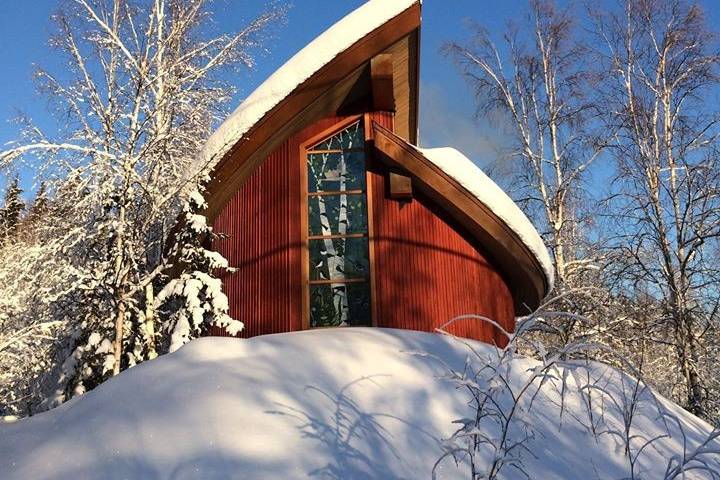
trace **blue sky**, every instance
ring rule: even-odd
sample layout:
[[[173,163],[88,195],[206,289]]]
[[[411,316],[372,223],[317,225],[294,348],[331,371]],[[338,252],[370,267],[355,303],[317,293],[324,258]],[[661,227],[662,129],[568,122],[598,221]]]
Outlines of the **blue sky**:
[[[482,154],[493,137],[486,131],[478,141],[477,132],[473,122],[473,106],[468,100],[468,89],[451,63],[437,52],[443,42],[460,36],[465,18],[472,17],[493,28],[501,28],[506,19],[525,7],[526,0],[487,2],[475,0],[426,0],[423,9],[421,86],[422,104],[422,138],[426,146],[452,144],[464,150],[478,162],[483,162]],[[0,19],[0,60],[3,66],[3,73],[0,77],[0,145],[18,138],[18,127],[10,121],[20,111],[26,113],[43,128],[51,130],[54,123],[47,115],[45,99],[37,94],[32,78],[33,64],[38,64],[52,71],[61,71],[63,66],[56,53],[47,47],[48,38],[53,30],[51,15],[57,7],[58,0],[5,1]],[[269,52],[259,59],[256,70],[237,78],[238,94],[237,103],[298,50],[336,21],[362,4],[364,0],[295,0],[287,18],[287,23],[276,31],[268,46]],[[219,28],[228,32],[239,29],[262,8],[264,1],[217,0],[214,7]],[[31,175],[23,173],[23,183],[27,189],[32,189]],[[433,124],[441,128],[424,128]]]
[[[503,137],[496,127],[474,119],[474,107],[469,89],[452,63],[438,52],[444,41],[464,38],[466,32],[463,22],[470,17],[499,35],[508,19],[517,19],[527,12],[527,0],[424,0],[421,54],[421,142],[426,146],[452,145],[463,151],[481,166],[487,165],[497,144],[502,144]],[[20,110],[32,117],[42,128],[51,129],[53,124],[47,116],[45,99],[37,95],[31,76],[34,63],[53,71],[62,71],[62,64],[56,53],[47,47],[47,40],[53,28],[50,18],[59,0],[1,0],[3,4],[3,14],[0,18],[0,61],[3,66],[0,78],[0,146],[18,137],[17,126],[8,121]],[[237,78],[238,94],[237,103],[292,55],[333,23],[360,5],[365,0],[294,0],[285,25],[278,29],[268,46],[270,52],[259,59],[256,70]],[[238,30],[264,6],[264,1],[238,0],[217,0],[214,7],[219,28],[226,31]],[[717,25],[720,17],[717,0],[706,0],[706,6],[713,24]],[[22,178],[26,188],[31,188],[31,178]]]

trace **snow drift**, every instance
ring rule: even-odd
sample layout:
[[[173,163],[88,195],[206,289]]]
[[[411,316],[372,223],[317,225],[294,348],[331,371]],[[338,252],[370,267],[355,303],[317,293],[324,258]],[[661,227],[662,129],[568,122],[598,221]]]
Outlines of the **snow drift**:
[[[438,334],[364,328],[319,330],[264,336],[247,340],[212,338],[196,339],[176,352],[132,368],[91,392],[46,413],[11,424],[0,424],[0,476],[4,479],[210,479],[245,478],[415,479],[428,478],[445,445],[444,440],[456,430],[453,420],[470,415],[465,391],[455,388],[441,377],[447,372],[443,362],[462,370],[471,347],[489,357],[496,354],[493,347],[475,342],[464,343]],[[628,474],[624,458],[611,435],[594,437],[581,420],[586,414],[579,399],[568,394],[561,417],[556,389],[547,383],[522,421],[533,428],[522,463],[532,479],[567,479],[622,478]],[[682,451],[682,438],[676,425],[664,423],[648,413],[637,423],[648,438],[670,434],[645,450],[637,467],[647,479],[662,478],[669,457]],[[662,398],[659,407],[679,419],[691,450],[711,431],[708,425]],[[521,382],[538,363],[521,357],[509,364],[508,379]],[[441,463],[438,478],[469,478],[466,466],[449,461]],[[602,408],[608,422],[620,422],[619,413],[608,405]],[[526,478],[516,471],[508,470],[499,478]],[[686,478],[707,478],[701,471]]]

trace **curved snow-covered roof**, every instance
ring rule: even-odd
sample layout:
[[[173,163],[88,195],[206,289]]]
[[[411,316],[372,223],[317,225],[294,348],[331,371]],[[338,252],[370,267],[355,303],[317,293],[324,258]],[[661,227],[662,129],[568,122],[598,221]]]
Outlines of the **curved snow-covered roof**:
[[[505,223],[519,238],[535,257],[541,266],[547,281],[547,293],[552,289],[554,278],[554,268],[549,254],[545,244],[535,227],[512,199],[474,163],[458,150],[450,147],[440,148],[416,148],[422,155],[450,176],[471,193]]]
[[[212,181],[208,189],[208,217],[213,218],[252,172],[264,161],[268,154],[291,134],[324,117],[337,113],[330,100],[346,96],[352,84],[347,83],[359,69],[374,57],[404,39],[417,37],[420,21],[420,0],[369,0],[320,35],[289,60],[247,97],[210,138],[201,152],[200,161],[203,166],[213,165]],[[459,205],[449,205],[458,217],[463,217],[461,205],[472,199],[473,218],[469,220],[475,229],[475,236],[502,265],[511,285],[518,312],[537,308],[542,297],[550,291],[553,281],[553,268],[546,248],[532,224],[508,196],[466,157],[453,149],[421,150],[411,145],[416,139],[417,88],[410,88],[397,96],[396,129],[401,115],[414,117],[415,123],[408,121],[408,128],[392,141],[405,143],[404,148],[412,148],[424,157],[425,171],[432,163],[435,177],[449,177]],[[410,83],[417,80],[418,57],[416,51],[407,53],[407,67],[415,73],[404,72],[404,81]]]
[[[370,0],[333,25],[296,54],[259,86],[221,125],[208,140],[201,153],[200,159],[203,165],[212,165],[221,159],[264,117],[306,81],[339,55],[378,28],[419,2],[419,0]]]
[[[553,287],[554,270],[550,257],[542,239],[533,225],[508,195],[463,154],[452,148],[422,149],[373,121],[373,138],[375,148],[382,154],[380,158],[392,168],[398,168],[413,179],[413,185],[441,207],[462,226],[493,260],[504,275],[512,293],[517,314],[525,314],[535,310]]]

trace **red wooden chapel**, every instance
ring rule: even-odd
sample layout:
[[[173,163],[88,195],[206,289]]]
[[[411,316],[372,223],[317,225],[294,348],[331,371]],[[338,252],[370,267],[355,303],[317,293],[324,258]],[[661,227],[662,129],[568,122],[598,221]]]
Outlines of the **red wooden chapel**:
[[[222,277],[230,303],[230,316],[245,323],[244,337],[322,327],[371,326],[431,331],[463,313],[486,316],[512,332],[515,316],[533,311],[551,287],[552,275],[547,253],[536,231],[511,200],[471,162],[454,149],[423,150],[417,147],[421,5],[417,0],[371,0],[316,38],[253,92],[213,135],[202,155],[215,166],[208,194],[208,215],[216,231],[226,236],[213,245],[237,270]],[[446,328],[455,335],[504,344],[501,334],[488,323],[460,319]]]

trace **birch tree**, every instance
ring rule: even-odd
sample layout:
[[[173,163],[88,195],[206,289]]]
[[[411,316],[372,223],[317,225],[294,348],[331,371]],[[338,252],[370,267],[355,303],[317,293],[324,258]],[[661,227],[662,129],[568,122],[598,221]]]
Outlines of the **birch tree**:
[[[492,115],[498,112],[508,121],[516,141],[509,162],[515,199],[522,204],[540,229],[551,251],[556,273],[556,290],[565,301],[575,301],[579,299],[564,293],[590,284],[586,277],[597,269],[598,261],[587,232],[591,227],[590,217],[584,215],[583,207],[587,198],[583,185],[588,169],[600,156],[604,143],[593,129],[594,105],[588,93],[591,83],[585,59],[587,51],[577,33],[572,11],[558,10],[551,1],[537,0],[531,2],[531,13],[527,27],[510,26],[504,35],[504,45],[496,46],[486,29],[475,25],[471,42],[446,44],[445,52],[456,61],[474,91],[481,114]],[[575,322],[567,322],[559,327],[558,332],[567,343]]]
[[[327,266],[329,280],[344,280],[344,256],[340,255],[335,247],[331,225],[335,221],[328,211],[326,199],[323,195],[317,195],[312,201],[316,202],[320,218],[323,241],[324,262]],[[323,153],[320,168],[316,171],[312,164],[308,164],[312,174],[312,178],[317,178],[317,190],[322,192],[324,182],[337,182],[340,186],[338,191],[345,191],[345,178],[347,173],[343,153],[340,154],[339,167],[338,171],[332,172],[328,165],[330,154]],[[348,312],[348,306],[344,283],[330,283],[333,291],[333,301],[334,309],[337,314],[336,321],[341,325],[346,323]],[[347,231],[347,195],[340,194],[340,206],[336,223],[338,227],[338,234],[344,235]],[[321,269],[322,263],[315,268]],[[321,270],[320,275],[324,275]],[[344,238],[339,240],[343,242]]]
[[[717,337],[720,270],[717,265],[718,237],[720,233],[720,171],[717,146],[719,112],[711,98],[716,94],[720,79],[717,36],[707,28],[702,8],[683,1],[627,0],[621,12],[596,14],[597,31],[605,46],[604,62],[609,81],[603,91],[608,128],[616,132],[611,151],[618,165],[610,207],[618,233],[614,240],[616,258],[614,274],[619,280],[619,288],[633,289],[643,285],[650,286],[647,290],[660,303],[660,312],[645,332],[659,348],[668,347],[675,358],[687,409],[699,415],[709,417],[708,404],[718,372],[715,359],[709,356]]]
[[[42,248],[34,250],[36,268],[53,277],[53,294],[37,300],[46,307],[42,314],[49,321],[63,321],[67,344],[56,393],[58,402],[82,392],[126,368],[154,356],[157,337],[164,329],[154,327],[154,290],[163,285],[173,265],[170,233],[186,198],[212,165],[198,164],[196,155],[211,131],[226,114],[225,107],[233,95],[238,73],[254,66],[254,54],[261,48],[268,30],[284,17],[284,8],[270,7],[233,34],[214,32],[207,0],[66,0],[53,18],[58,29],[50,44],[67,58],[68,70],[57,73],[38,68],[36,77],[59,121],[57,134],[47,134],[25,118],[22,140],[0,154],[0,163],[25,161],[48,181],[47,187],[55,202],[53,222],[43,222]],[[44,261],[59,268],[48,273],[42,265]]]
[[[346,281],[347,246],[347,235],[351,230],[354,221],[363,213],[350,211],[348,191],[348,185],[358,180],[351,179],[352,173],[348,167],[349,157],[354,149],[362,148],[362,141],[358,134],[361,130],[359,122],[322,143],[325,153],[313,153],[320,161],[309,161],[310,178],[315,180],[315,192],[329,192],[334,194],[327,196],[320,194],[313,197],[310,201],[315,202],[320,222],[319,234],[323,237],[322,261],[314,266],[321,280],[337,281],[330,284],[332,292],[333,312],[332,323],[343,327],[349,324],[349,302]],[[330,206],[337,197],[338,204],[336,214]],[[327,268],[327,278],[325,272]]]

